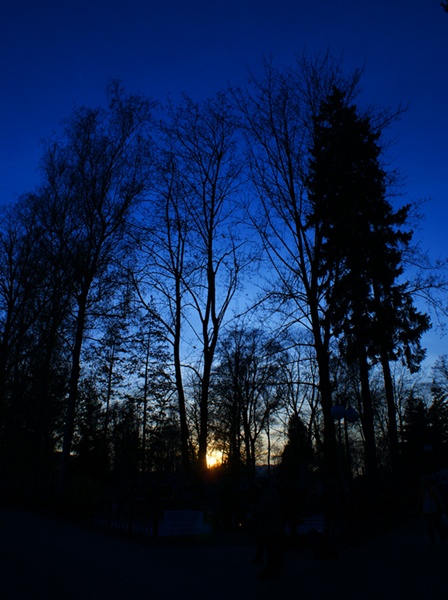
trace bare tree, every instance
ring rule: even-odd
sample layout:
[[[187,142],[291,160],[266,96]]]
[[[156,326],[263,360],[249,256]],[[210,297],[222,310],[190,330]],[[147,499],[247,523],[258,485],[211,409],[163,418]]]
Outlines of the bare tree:
[[[229,471],[233,474],[239,474],[240,464],[244,464],[248,479],[254,479],[257,461],[260,456],[265,441],[267,445],[268,467],[270,460],[272,426],[278,413],[284,408],[287,391],[287,385],[284,378],[284,351],[281,345],[260,329],[240,327],[229,329],[218,347],[218,363],[214,372],[213,399],[212,406],[214,435],[217,446],[221,445]]]
[[[148,175],[146,137],[150,114],[150,102],[136,96],[127,95],[118,83],[112,83],[109,89],[109,104],[107,109],[80,108],[65,122],[65,138],[49,143],[42,162],[44,180],[40,192],[42,207],[42,222],[45,235],[59,237],[66,250],[66,269],[70,270],[73,283],[72,294],[75,304],[73,308],[73,338],[71,344],[72,360],[60,470],[60,490],[64,491],[74,429],[80,371],[81,353],[86,329],[93,306],[107,297],[117,286],[117,267],[128,252],[124,242],[127,222],[133,207],[145,190]]]
[[[190,461],[190,439],[184,378],[185,368],[194,369],[200,382],[200,426],[198,446],[198,457],[201,470],[205,469],[208,437],[208,397],[212,365],[219,333],[237,288],[239,276],[244,264],[244,242],[239,241],[236,226],[241,216],[241,202],[237,194],[241,181],[242,164],[236,142],[237,128],[226,94],[219,94],[199,105],[186,96],[178,106],[169,105],[166,118],[162,126],[163,145],[160,149],[157,187],[150,210],[153,225],[147,231],[145,267],[141,278],[154,296],[167,337],[172,346],[174,369],[179,402],[184,465],[187,469]]]
[[[285,356],[287,362],[282,365],[285,379],[286,390],[285,407],[285,431],[290,418],[299,419],[306,426],[309,442],[315,441],[318,447],[321,446],[318,418],[319,410],[319,398],[318,391],[319,387],[318,374],[315,355],[310,336],[301,336],[298,331],[290,331],[289,342],[291,346]],[[293,342],[300,340],[298,344]]]
[[[17,205],[7,208],[0,219],[0,419],[1,423],[0,442],[2,461],[6,471],[10,470],[14,478],[20,478],[22,473],[27,473],[29,483],[39,485],[44,479],[44,469],[52,458],[54,449],[54,424],[60,405],[58,393],[64,390],[61,381],[64,372],[60,342],[55,333],[67,313],[59,294],[62,287],[45,261],[40,242],[40,227],[34,216],[28,209],[26,200],[21,199]]]
[[[352,98],[356,93],[360,75],[358,71],[344,77],[340,64],[327,55],[313,61],[301,56],[295,68],[282,70],[267,61],[262,76],[251,77],[245,90],[235,92],[236,101],[242,116],[242,125],[247,141],[247,149],[255,191],[260,201],[260,212],[254,216],[253,223],[260,236],[274,273],[275,283],[267,292],[269,299],[276,301],[278,314],[282,314],[286,328],[299,323],[311,332],[319,373],[319,391],[324,423],[324,445],[325,463],[329,477],[337,473],[335,429],[332,414],[332,383],[330,373],[330,341],[332,335],[329,306],[323,290],[329,289],[329,280],[334,274],[321,274],[319,257],[323,239],[319,227],[310,228],[308,219],[310,211],[306,193],[309,153],[313,137],[313,123],[321,102],[336,84]]]
[[[29,229],[23,220],[19,208],[5,210],[1,216],[0,225],[0,375],[0,415],[4,409],[6,386],[14,365],[24,350],[22,345],[23,339],[36,317],[36,301],[37,285],[42,271],[38,269],[38,263],[35,251],[35,244],[38,238],[37,229],[32,222]]]
[[[431,389],[433,397],[445,402],[447,401],[448,397],[448,355],[439,356],[432,367],[432,380]]]

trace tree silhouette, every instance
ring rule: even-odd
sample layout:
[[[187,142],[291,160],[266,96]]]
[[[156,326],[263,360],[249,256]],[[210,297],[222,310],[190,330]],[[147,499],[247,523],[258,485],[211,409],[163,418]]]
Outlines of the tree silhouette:
[[[64,139],[49,144],[42,163],[44,178],[40,193],[46,205],[47,225],[46,235],[59,237],[66,250],[66,269],[70,270],[73,283],[71,293],[74,313],[71,368],[60,470],[60,490],[64,491],[74,430],[82,348],[92,306],[105,300],[117,287],[120,248],[123,259],[129,252],[124,243],[127,221],[133,207],[145,188],[147,180],[147,149],[142,136],[149,122],[149,102],[138,97],[126,96],[119,83],[112,83],[109,89],[109,105],[107,109],[78,108],[66,122]]]
[[[319,261],[322,236],[319,228],[311,229],[308,217],[310,209],[306,193],[306,184],[308,169],[309,149],[313,142],[313,120],[323,99],[330,93],[335,82],[350,95],[356,94],[360,75],[358,70],[346,76],[342,73],[341,65],[327,54],[314,60],[302,57],[293,68],[283,71],[268,62],[261,76],[251,77],[246,90],[234,92],[242,117],[242,126],[247,142],[247,150],[254,190],[261,209],[253,216],[252,222],[261,239],[264,251],[273,273],[266,295],[275,306],[276,313],[284,318],[284,329],[299,324],[310,332],[319,373],[319,398],[323,416],[324,471],[327,480],[336,478],[338,470],[334,421],[330,411],[333,405],[330,366],[332,332],[326,298],[322,291],[325,286],[329,290],[328,275],[320,268]]]
[[[150,209],[153,222],[147,233],[147,250],[141,277],[142,286],[156,290],[155,299],[161,324],[172,347],[182,435],[182,445],[185,470],[189,468],[191,449],[184,378],[186,361],[183,357],[187,348],[196,350],[188,357],[188,368],[194,370],[199,384],[199,425],[197,454],[200,470],[205,471],[208,439],[208,399],[213,361],[220,330],[237,287],[241,271],[246,261],[244,254],[244,240],[240,240],[235,225],[240,218],[241,201],[237,193],[241,180],[242,165],[236,143],[237,128],[226,94],[219,94],[199,105],[185,96],[178,106],[170,105],[167,110],[166,120],[162,123],[154,201]]]
[[[0,455],[5,479],[37,484],[44,492],[56,471],[55,459],[60,458],[59,489],[65,490],[70,464],[81,483],[90,479],[97,488],[103,476],[130,496],[135,482],[143,489],[156,473],[189,472],[193,463],[205,471],[208,446],[223,451],[224,470],[253,477],[260,457],[276,434],[280,440],[290,424],[283,463],[284,474],[293,476],[306,449],[328,483],[339,475],[333,406],[335,400],[353,401],[362,416],[359,449],[366,442],[368,473],[390,458],[382,444],[388,435],[393,465],[399,450],[410,462],[419,452],[418,418],[424,413],[426,439],[443,448],[447,445],[444,360],[435,372],[431,409],[408,411],[402,441],[397,434],[397,398],[393,368],[400,360],[413,373],[424,356],[420,337],[430,323],[413,305],[414,289],[405,279],[402,256],[411,249],[407,206],[395,211],[387,199],[389,179],[381,159],[382,120],[374,121],[354,104],[360,72],[345,76],[329,55],[314,61],[300,58],[293,69],[279,69],[267,63],[263,74],[251,78],[246,90],[233,91],[237,106],[231,106],[226,92],[197,105],[188,97],[168,108],[156,128],[148,99],[127,95],[117,83],[110,87],[107,108],[77,108],[66,122],[62,135],[46,144],[40,187],[0,213]],[[241,276],[246,265],[260,278],[245,248],[257,232],[257,250],[269,266],[251,328],[229,328],[231,308],[239,309]],[[433,278],[424,289],[438,287],[441,298],[446,287]],[[255,198],[248,224],[245,197]]]
[[[424,355],[419,345],[421,336],[429,326],[427,318],[416,310],[405,286],[396,283],[403,272],[403,253],[410,241],[411,233],[402,229],[408,214],[408,206],[394,211],[386,197],[387,175],[381,164],[380,129],[374,127],[370,118],[359,114],[356,106],[349,103],[344,92],[336,87],[321,106],[321,110],[315,121],[315,134],[308,187],[313,209],[310,215],[310,224],[318,228],[324,240],[317,261],[323,272],[329,275],[330,286],[326,291],[333,326],[347,360],[358,364],[363,402],[362,422],[366,445],[366,464],[368,472],[374,476],[377,464],[374,424],[374,410],[369,383],[370,357],[381,356],[386,384],[390,384],[389,360],[394,359],[400,346],[409,357],[410,364],[418,364]],[[398,448],[394,401],[389,392],[389,423],[393,444],[393,457],[396,464]]]
[[[263,433],[270,437],[270,421],[283,405],[284,399],[284,383],[282,375],[281,359],[283,352],[282,348],[266,334],[259,329],[236,327],[227,332],[218,346],[217,355],[217,364],[214,371],[211,399],[212,429],[216,446],[223,451],[224,458],[232,475],[238,475],[243,464],[248,479],[253,481]]]
[[[68,309],[65,279],[61,271],[57,272],[47,260],[48,256],[43,239],[41,225],[33,208],[35,203],[27,196],[2,215],[0,234],[0,263],[1,275],[0,298],[0,417],[2,424],[0,444],[4,456],[15,456],[17,460],[15,467],[18,472],[27,471],[30,481],[45,485],[44,471],[50,468],[54,450],[56,421],[60,415],[60,397],[64,394],[66,372],[64,364],[66,354],[63,348],[62,332]],[[5,459],[7,464],[12,464],[10,460]]]

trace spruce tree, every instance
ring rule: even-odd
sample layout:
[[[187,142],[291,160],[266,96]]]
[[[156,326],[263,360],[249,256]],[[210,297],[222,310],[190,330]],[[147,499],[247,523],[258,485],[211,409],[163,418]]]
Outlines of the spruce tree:
[[[417,366],[424,354],[420,346],[421,335],[429,326],[427,317],[416,310],[404,283],[400,279],[403,273],[403,253],[411,241],[412,233],[405,229],[409,212],[408,205],[395,211],[387,197],[388,175],[381,164],[381,128],[375,127],[368,115],[360,115],[357,106],[348,103],[344,93],[336,87],[322,104],[320,112],[314,122],[314,140],[311,155],[308,189],[311,210],[308,223],[323,237],[320,255],[315,257],[328,284],[324,292],[334,331],[347,362],[358,364],[363,408],[362,423],[365,440],[365,456],[367,473],[374,477],[377,467],[374,418],[374,408],[370,392],[369,373],[372,358],[381,361],[388,390],[389,427],[392,462],[396,462],[398,449],[394,401],[390,377],[389,360],[395,360],[401,354],[405,355],[410,366]]]

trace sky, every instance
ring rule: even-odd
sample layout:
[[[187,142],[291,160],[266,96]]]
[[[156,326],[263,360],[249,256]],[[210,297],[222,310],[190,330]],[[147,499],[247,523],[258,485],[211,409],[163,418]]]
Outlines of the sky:
[[[243,83],[248,71],[257,71],[264,56],[271,56],[278,65],[293,66],[295,57],[305,50],[308,55],[329,51],[337,57],[342,56],[345,69],[364,68],[362,100],[369,104],[393,108],[406,104],[407,111],[393,129],[394,144],[389,150],[393,165],[403,177],[402,193],[406,202],[425,198],[423,227],[415,236],[434,258],[447,255],[446,230],[448,221],[448,15],[435,0],[159,0],[3,0],[0,9],[0,204],[10,203],[36,185],[43,140],[59,130],[61,121],[78,105],[95,106],[104,104],[106,84],[112,79],[120,79],[129,92],[140,93],[162,101],[170,94],[174,99],[184,92],[198,102],[231,84]],[[448,340],[433,337],[430,354],[448,353]]]

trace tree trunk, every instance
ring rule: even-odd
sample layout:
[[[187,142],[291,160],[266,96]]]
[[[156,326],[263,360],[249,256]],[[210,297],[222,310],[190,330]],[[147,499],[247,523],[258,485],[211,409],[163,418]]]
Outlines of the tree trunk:
[[[142,474],[143,478],[145,478],[147,466],[147,437],[146,433],[147,423],[148,401],[149,375],[149,367],[150,347],[149,342],[146,349],[145,362],[144,382],[143,397],[143,409],[142,432],[142,457],[141,464]]]
[[[65,422],[62,451],[60,461],[58,483],[58,491],[61,496],[65,495],[69,467],[69,463],[74,432],[75,419],[78,396],[78,386],[80,374],[80,362],[84,333],[86,314],[87,292],[83,292],[78,300],[78,313],[76,321],[76,331],[73,351],[72,356],[72,364],[69,385],[69,392],[67,402]]]
[[[393,481],[398,476],[400,467],[399,462],[399,447],[397,421],[393,384],[389,361],[385,352],[381,349],[381,361],[383,372],[388,415],[388,431],[390,450],[391,469]]]
[[[318,315],[316,306],[315,310],[311,310],[316,358],[319,376],[319,386],[320,400],[324,422],[323,451],[324,449],[324,478],[326,482],[333,481],[339,481],[339,470],[335,427],[334,420],[331,411],[333,405],[331,379],[330,376],[330,361],[329,350],[325,347],[322,337],[320,321]]]
[[[363,407],[362,421],[362,425],[365,441],[365,462],[367,478],[371,483],[375,483],[377,475],[377,460],[374,425],[374,416],[369,379],[369,369],[366,348],[361,342],[358,347],[359,353],[359,358],[358,356],[360,374],[362,403]]]
[[[176,386],[178,397],[179,416],[181,433],[181,443],[182,463],[185,476],[190,474],[190,468],[189,431],[186,410],[186,402],[183,384],[180,351],[180,332],[179,330],[175,332],[174,345],[174,352],[175,374]]]
[[[200,412],[200,422],[199,441],[198,456],[200,473],[205,473],[207,469],[207,456],[208,434],[208,395],[210,383],[210,374],[211,364],[204,364],[204,370],[201,385]]]

